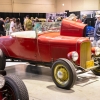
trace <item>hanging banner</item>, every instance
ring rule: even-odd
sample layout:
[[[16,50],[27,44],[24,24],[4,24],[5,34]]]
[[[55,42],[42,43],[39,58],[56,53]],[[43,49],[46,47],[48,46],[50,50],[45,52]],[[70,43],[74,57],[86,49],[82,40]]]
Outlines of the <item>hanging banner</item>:
[[[54,21],[59,17],[61,17],[61,19],[68,17],[68,12],[61,12],[59,13],[46,13],[46,19],[48,20],[49,19]]]

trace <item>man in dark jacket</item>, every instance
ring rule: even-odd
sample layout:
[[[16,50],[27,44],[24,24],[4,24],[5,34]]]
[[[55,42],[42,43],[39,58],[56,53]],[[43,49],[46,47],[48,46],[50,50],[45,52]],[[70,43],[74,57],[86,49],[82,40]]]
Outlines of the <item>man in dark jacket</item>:
[[[4,23],[1,17],[0,19],[0,37],[1,35],[5,36],[6,35],[4,27],[5,27]]]
[[[82,19],[82,23],[87,24],[87,16],[88,15],[84,14]]]

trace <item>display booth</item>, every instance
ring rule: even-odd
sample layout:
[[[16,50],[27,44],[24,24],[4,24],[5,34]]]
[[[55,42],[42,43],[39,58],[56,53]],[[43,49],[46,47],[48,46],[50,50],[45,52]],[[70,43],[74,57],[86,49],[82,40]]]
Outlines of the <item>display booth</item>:
[[[49,19],[53,21],[56,21],[57,18],[61,18],[61,19],[65,18],[69,16],[69,10],[65,10],[65,12],[53,13],[46,13],[46,19],[48,20]]]
[[[42,18],[46,18],[46,13],[10,13],[12,12],[6,13],[0,12],[0,17],[5,19],[6,17],[15,18],[20,18],[21,23],[23,24],[24,18],[26,15],[30,15],[28,16],[33,17],[36,18],[34,17]]]

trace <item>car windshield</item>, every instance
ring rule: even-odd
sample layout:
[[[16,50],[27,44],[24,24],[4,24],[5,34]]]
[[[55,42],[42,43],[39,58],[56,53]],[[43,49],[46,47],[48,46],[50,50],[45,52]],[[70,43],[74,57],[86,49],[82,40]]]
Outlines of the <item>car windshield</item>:
[[[35,38],[38,36],[36,35],[46,31],[47,33],[47,31],[52,32],[59,32],[60,31],[61,23],[62,22],[35,22],[34,25],[33,30],[29,31],[25,31],[15,32],[10,35],[10,36],[14,37],[27,38]]]
[[[34,25],[33,30],[36,31],[38,32],[36,33],[41,33],[45,31],[55,32],[59,32],[60,31],[61,23],[62,22],[35,22]]]

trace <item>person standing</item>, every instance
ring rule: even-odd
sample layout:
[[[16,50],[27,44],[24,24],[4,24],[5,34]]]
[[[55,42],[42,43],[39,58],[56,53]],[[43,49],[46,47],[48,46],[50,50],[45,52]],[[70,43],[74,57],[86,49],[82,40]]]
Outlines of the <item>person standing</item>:
[[[97,41],[100,40],[100,14],[98,14],[95,16],[97,20],[96,20],[95,24],[94,33],[94,39],[92,44],[93,46],[97,46]]]
[[[9,32],[10,34],[14,32],[15,28],[15,18],[11,19],[11,20]]]
[[[55,20],[55,16],[54,18],[53,14],[50,14],[49,19],[52,20],[53,23]]]
[[[14,27],[15,27],[14,32],[17,32],[22,31],[22,27],[19,19],[17,17]]]
[[[88,15],[84,14],[82,19],[82,23],[87,24],[87,16]]]
[[[24,22],[24,27],[25,31],[32,30],[33,29],[33,25],[31,20],[29,19],[29,15],[27,15]]]
[[[4,22],[3,21],[1,17],[0,19],[0,37],[1,35],[5,36],[6,35]]]
[[[100,15],[96,15],[97,20],[96,20],[94,32],[94,40],[97,41],[100,39]]]
[[[6,35],[9,35],[10,23],[10,18],[8,17],[6,17],[5,22],[5,27]]]

